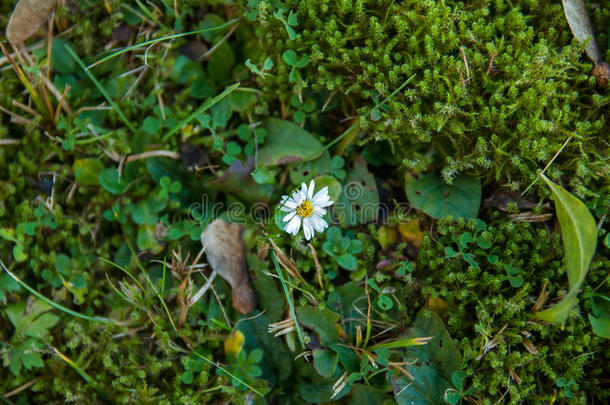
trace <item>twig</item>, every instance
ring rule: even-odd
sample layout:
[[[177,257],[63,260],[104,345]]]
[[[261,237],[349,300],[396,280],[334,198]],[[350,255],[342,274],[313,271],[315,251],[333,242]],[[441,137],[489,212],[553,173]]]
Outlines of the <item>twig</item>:
[[[167,157],[176,160],[180,159],[180,154],[176,152],[164,150],[158,150],[154,151],[143,152],[138,154],[131,155],[126,158],[126,165],[134,161],[148,158],[153,157]]]
[[[4,139],[0,139],[0,146],[13,145],[20,144],[22,143],[22,139],[10,138],[6,138]]]
[[[550,161],[532,183],[528,186],[524,192],[522,192],[522,195],[525,195],[529,190],[538,180],[545,172],[563,150],[572,138],[572,134],[566,140],[561,147],[553,157]]]

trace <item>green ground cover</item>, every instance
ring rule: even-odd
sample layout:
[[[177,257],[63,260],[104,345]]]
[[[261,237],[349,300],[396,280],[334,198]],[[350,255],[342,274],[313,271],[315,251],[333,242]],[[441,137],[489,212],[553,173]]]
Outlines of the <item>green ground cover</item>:
[[[610,92],[596,83],[590,62],[569,29],[560,1],[534,1],[256,0],[59,2],[50,21],[40,2],[31,0],[25,29],[42,13],[40,23],[20,48],[3,37],[0,66],[0,403],[12,404],[44,403],[281,404],[304,403],[494,404],[605,403],[610,397],[610,236],[607,218],[610,208]],[[293,236],[283,218],[292,210],[307,219],[319,204],[292,206],[281,199],[313,181],[333,202],[321,219],[330,225],[308,241],[302,229]],[[603,57],[610,60],[610,1],[586,3]],[[0,1],[0,29],[6,31],[15,1]],[[239,228],[209,226],[216,217],[243,225]],[[199,295],[213,269],[219,276]]]

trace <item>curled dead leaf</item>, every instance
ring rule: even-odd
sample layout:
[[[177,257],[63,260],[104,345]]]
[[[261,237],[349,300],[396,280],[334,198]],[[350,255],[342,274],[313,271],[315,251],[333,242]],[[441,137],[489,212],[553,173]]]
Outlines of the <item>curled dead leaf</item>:
[[[221,219],[216,219],[209,224],[204,230],[201,235],[201,241],[202,245],[205,250],[208,262],[213,270],[227,281],[232,287],[233,307],[243,314],[249,313],[256,307],[257,301],[257,297],[252,287],[248,276],[245,249],[242,237],[243,227],[238,224],[229,224]]]
[[[586,9],[584,0],[562,0],[564,10],[567,21],[574,36],[580,43],[587,43],[585,51],[593,63],[597,64],[602,59],[598,44],[594,32],[593,27]]]
[[[12,13],[7,27],[6,36],[10,43],[21,43],[34,34],[47,19],[57,4],[57,0],[19,0]]]

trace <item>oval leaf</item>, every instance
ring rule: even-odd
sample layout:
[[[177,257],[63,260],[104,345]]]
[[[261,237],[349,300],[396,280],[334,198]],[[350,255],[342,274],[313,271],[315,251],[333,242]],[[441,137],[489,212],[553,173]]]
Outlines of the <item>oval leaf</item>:
[[[258,151],[258,165],[271,166],[310,160],[314,159],[321,155],[324,149],[321,143],[307,131],[291,122],[275,118],[268,118],[263,121],[263,127],[268,131],[268,136],[264,145]]]
[[[562,2],[566,18],[574,36],[579,42],[584,43],[588,42],[585,50],[588,56],[594,63],[598,63],[602,58],[592,25],[583,0],[562,0]]]
[[[463,175],[456,178],[452,184],[446,184],[438,174],[421,175],[417,177],[407,174],[405,181],[406,192],[410,203],[418,209],[435,218],[441,218],[450,215],[455,218],[461,217],[468,218],[476,218],[479,210],[481,199],[481,187],[480,180],[474,177]]]
[[[537,318],[550,322],[564,322],[567,318],[572,307],[576,302],[576,297],[588,271],[589,266],[596,249],[597,237],[597,228],[594,218],[584,204],[577,198],[542,175],[543,179],[551,190],[556,207],[556,212],[560,225],[565,254],[570,292],[555,307],[536,313]]]

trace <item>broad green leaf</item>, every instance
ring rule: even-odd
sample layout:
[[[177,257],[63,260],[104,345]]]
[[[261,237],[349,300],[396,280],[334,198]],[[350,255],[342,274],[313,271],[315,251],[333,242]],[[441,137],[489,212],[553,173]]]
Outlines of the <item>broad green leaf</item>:
[[[379,197],[374,176],[368,171],[366,163],[360,155],[355,161],[353,167],[347,174],[344,187],[343,192],[334,207],[334,213],[340,224],[345,227],[353,226],[377,220],[379,205]]]
[[[85,158],[76,160],[73,165],[73,170],[76,182],[82,185],[89,186],[94,186],[99,184],[99,175],[104,168],[103,164],[99,159],[95,158]]]
[[[551,190],[555,202],[557,217],[560,225],[566,261],[569,287],[569,292],[560,302],[551,308],[535,313],[539,319],[550,322],[563,323],[567,318],[571,309],[576,302],[579,290],[583,283],[596,249],[597,239],[597,229],[595,220],[584,204],[571,194],[542,175],[543,179]]]
[[[263,121],[262,127],[266,129],[268,134],[267,138],[264,144],[258,151],[258,165],[271,166],[310,160],[314,159],[320,156],[324,150],[322,144],[312,135],[307,131],[291,122],[275,118],[268,118]]]
[[[265,359],[259,366],[262,372],[262,377],[274,384],[281,381],[284,381],[291,377],[293,369],[293,355],[281,338],[277,338],[268,332],[270,321],[265,313],[261,314],[258,310],[255,310],[254,317],[247,318],[242,316],[234,329],[241,331],[245,338],[243,349],[249,352],[259,349],[263,351],[263,355]]]
[[[446,184],[438,174],[433,174],[414,176],[408,173],[405,177],[405,186],[408,199],[411,204],[416,208],[435,218],[441,218],[449,215],[455,218],[461,217],[468,218],[476,218],[481,202],[481,187],[480,180],[474,177],[463,175],[456,178],[452,184]]]
[[[602,295],[596,295],[591,299],[592,303],[592,312],[594,313],[588,315],[593,331],[597,335],[601,337],[610,338],[610,298]]]
[[[64,46],[69,43],[63,39],[59,38],[54,38],[52,42],[51,52],[51,66],[54,72],[62,74],[68,74],[73,73],[76,69],[76,63],[75,61],[68,52]]]
[[[289,165],[289,174],[291,182],[296,185],[299,185],[315,176],[328,173],[331,171],[331,158],[329,152],[325,151],[315,160],[304,161],[292,164]]]
[[[337,354],[328,349],[313,349],[313,355],[314,367],[319,374],[325,377],[332,377],[335,373],[336,368],[338,363],[338,358]]]
[[[451,388],[451,382],[452,374],[460,368],[462,359],[457,347],[451,338],[441,319],[436,313],[426,310],[421,310],[417,315],[413,327],[408,330],[406,338],[433,337],[427,344],[420,346],[415,346],[407,348],[408,361],[413,363],[406,368],[413,377],[413,380],[402,377],[392,381],[396,400],[401,405],[435,405],[444,403],[444,395],[447,389]]]
[[[329,344],[334,342],[337,340],[339,333],[337,322],[339,321],[340,316],[327,308],[321,309],[322,310],[307,306],[297,308],[297,319],[306,327],[315,330],[320,336],[320,342],[323,344]]]

